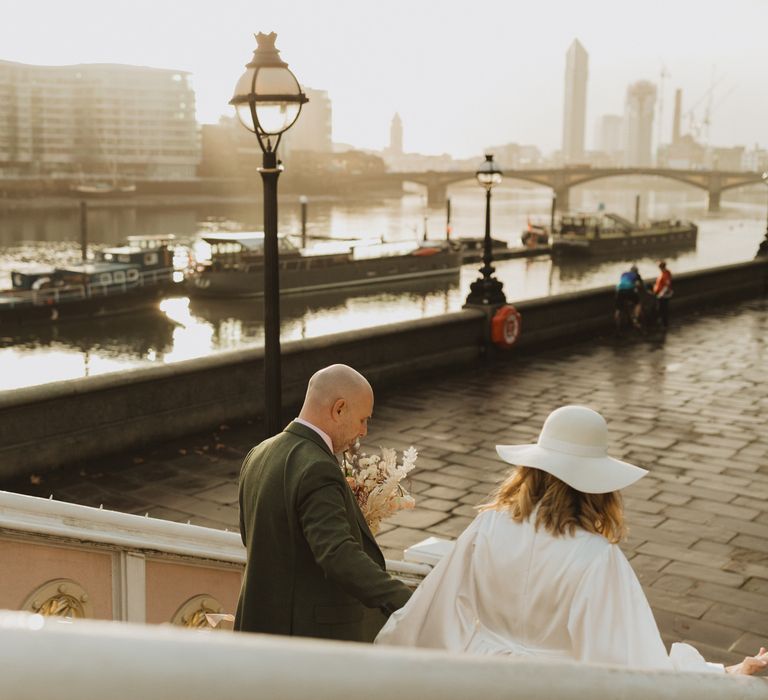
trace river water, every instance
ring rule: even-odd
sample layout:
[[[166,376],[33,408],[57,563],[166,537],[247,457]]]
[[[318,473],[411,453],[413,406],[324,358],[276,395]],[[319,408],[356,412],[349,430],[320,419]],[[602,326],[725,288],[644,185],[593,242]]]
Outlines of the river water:
[[[191,300],[182,296],[163,300],[152,313],[26,328],[20,335],[6,336],[0,328],[0,390],[98,374],[161,362],[167,363],[263,343],[263,315],[260,300]],[[480,264],[465,265],[454,280],[401,283],[385,290],[344,291],[282,300],[281,312],[283,341],[451,312],[460,309]],[[673,273],[752,259],[765,230],[765,187],[751,188],[726,194],[720,214],[708,216],[704,193],[683,188],[654,190],[646,184],[641,195],[640,218],[690,218],[700,226],[697,247],[666,257]],[[423,195],[414,193],[391,199],[343,201],[309,200],[308,232],[317,236],[385,238],[390,241],[445,236],[446,216],[443,208],[427,209]],[[127,235],[173,233],[193,254],[206,255],[197,236],[225,221],[260,230],[262,213],[258,201],[252,205],[229,204],[152,207],[90,208],[89,213],[89,238],[94,247],[121,244]],[[77,210],[38,209],[0,212],[0,287],[10,286],[9,271],[39,262],[61,262],[79,257],[79,214]],[[510,302],[614,283],[629,260],[554,263],[546,256],[496,262],[496,273]],[[503,184],[494,191],[492,206],[492,235],[519,246],[519,236],[529,218],[547,221],[551,198],[548,190]],[[452,229],[455,235],[482,235],[484,222],[485,193],[477,186],[451,187]],[[636,187],[574,188],[571,206],[594,212],[601,204],[607,210],[633,219]],[[300,207],[295,197],[280,203],[280,229],[288,234],[300,232]],[[656,257],[635,259],[644,278],[656,275]]]

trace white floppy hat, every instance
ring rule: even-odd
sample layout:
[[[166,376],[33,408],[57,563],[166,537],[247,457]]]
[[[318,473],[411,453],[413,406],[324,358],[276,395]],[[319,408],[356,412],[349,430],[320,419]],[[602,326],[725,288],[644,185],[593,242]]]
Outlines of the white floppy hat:
[[[537,468],[551,474],[575,489],[585,493],[608,493],[628,486],[647,474],[647,470],[607,456],[607,426],[603,417],[593,410],[583,406],[570,405],[556,409],[547,417],[536,444],[514,445],[496,445],[497,454],[505,461],[514,465]]]

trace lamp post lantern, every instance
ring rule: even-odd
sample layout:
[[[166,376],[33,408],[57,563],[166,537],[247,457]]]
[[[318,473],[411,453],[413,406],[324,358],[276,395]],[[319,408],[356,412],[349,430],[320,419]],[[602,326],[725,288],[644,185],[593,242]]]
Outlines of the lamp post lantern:
[[[506,298],[502,290],[503,284],[491,275],[496,270],[492,265],[493,261],[492,242],[490,228],[491,189],[502,181],[502,173],[493,160],[493,155],[487,154],[484,161],[476,173],[477,180],[486,189],[486,206],[483,260],[483,265],[480,269],[481,276],[470,285],[470,292],[466,300],[466,305],[478,305],[488,307],[498,306],[506,303]]]
[[[764,238],[759,245],[758,250],[756,257],[768,256],[768,214],[767,212],[766,226],[766,230]],[[768,186],[768,172],[762,172],[762,180],[764,184]]]
[[[264,316],[265,320],[264,361],[264,402],[266,435],[271,436],[281,431],[281,388],[280,341],[277,180],[283,168],[277,159],[276,151],[283,133],[289,129],[298,118],[302,105],[308,101],[297,80],[275,48],[276,33],[260,33],[256,36],[257,46],[252,59],[246,66],[246,70],[238,81],[230,104],[234,106],[239,120],[246,128],[255,134],[263,154],[262,166],[259,170],[263,184],[264,208]]]

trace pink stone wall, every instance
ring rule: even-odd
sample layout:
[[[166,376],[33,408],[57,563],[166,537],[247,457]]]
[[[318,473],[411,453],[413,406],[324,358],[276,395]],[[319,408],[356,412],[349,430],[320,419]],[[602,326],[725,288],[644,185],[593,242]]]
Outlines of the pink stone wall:
[[[177,562],[158,559],[148,559],[146,563],[146,622],[151,623],[170,622],[177,610],[192,597],[204,594],[218,601],[222,606],[222,612],[234,614],[238,598],[243,568],[237,565],[221,566]]]
[[[56,546],[19,540],[0,538],[0,545],[0,609],[18,610],[33,591],[50,580],[63,578],[72,580],[84,588],[88,595],[94,618],[111,620],[113,616],[112,595],[112,553],[95,549],[92,545],[87,548],[69,547],[61,545]]]

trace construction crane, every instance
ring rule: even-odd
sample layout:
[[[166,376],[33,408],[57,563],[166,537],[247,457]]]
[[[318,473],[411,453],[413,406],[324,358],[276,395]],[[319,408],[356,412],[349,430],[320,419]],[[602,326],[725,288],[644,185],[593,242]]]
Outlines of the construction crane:
[[[735,86],[731,86],[727,93],[715,102],[714,97],[716,88],[724,81],[725,75],[715,78],[715,67],[713,67],[710,86],[685,114],[689,125],[689,132],[694,139],[701,142],[705,146],[709,146],[709,132],[711,124],[711,120],[714,113],[723,103],[728,98],[735,88]],[[699,108],[703,105],[703,114],[701,118],[697,116]]]

